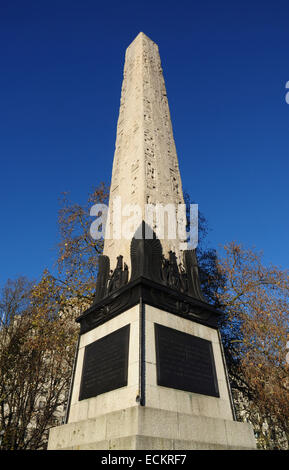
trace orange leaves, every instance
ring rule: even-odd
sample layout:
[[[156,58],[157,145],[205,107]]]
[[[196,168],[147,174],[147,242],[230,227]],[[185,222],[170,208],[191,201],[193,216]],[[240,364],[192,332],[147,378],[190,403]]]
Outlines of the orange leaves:
[[[91,302],[97,274],[97,256],[102,253],[103,244],[103,240],[93,240],[90,236],[89,230],[92,221],[90,215],[90,209],[93,204],[98,203],[105,203],[108,199],[109,188],[102,182],[89,196],[87,203],[82,205],[73,203],[68,199],[68,195],[65,193],[61,203],[58,220],[59,226],[60,242],[58,246],[57,275],[54,277],[56,284],[53,289],[59,288],[59,297],[84,299],[82,300]]]
[[[27,445],[36,448],[42,445],[45,428],[52,424],[49,420],[59,405],[65,403],[70,380],[78,327],[75,323],[75,318],[90,305],[94,292],[97,270],[97,257],[102,251],[103,242],[91,239],[89,233],[91,219],[89,215],[91,205],[100,202],[106,202],[108,195],[108,188],[102,183],[90,196],[86,206],[71,203],[65,193],[58,218],[60,239],[57,262],[57,275],[50,273],[46,268],[39,282],[26,286],[26,281],[20,279],[16,284],[7,283],[6,296],[6,313],[3,317],[0,333],[0,400],[5,396],[5,407],[13,418],[8,430],[6,416],[0,426],[5,428],[5,448],[23,448]],[[46,399],[44,408],[40,410],[36,405],[35,397],[41,397]],[[32,436],[28,445],[23,436],[28,435],[28,429]],[[9,442],[9,436],[12,428],[16,430]],[[33,423],[37,419],[38,425],[34,433]],[[16,299],[12,310],[10,305],[12,298]]]
[[[247,385],[248,397],[246,404],[247,411],[251,417],[256,413],[264,419],[270,420],[283,436],[289,435],[289,389],[284,386],[288,377],[288,368],[286,362],[286,341],[289,328],[289,273],[275,266],[265,266],[262,261],[262,254],[255,251],[246,249],[242,245],[232,242],[224,247],[225,255],[218,260],[218,270],[226,279],[226,284],[222,292],[218,292],[218,299],[226,313],[227,320],[225,333],[234,347],[234,357],[238,359],[238,374],[237,383],[241,376]]]

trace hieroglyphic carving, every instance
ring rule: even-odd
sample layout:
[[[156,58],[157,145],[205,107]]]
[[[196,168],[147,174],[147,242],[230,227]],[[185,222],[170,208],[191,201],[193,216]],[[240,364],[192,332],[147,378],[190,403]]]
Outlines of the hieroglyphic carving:
[[[162,204],[183,202],[182,188],[175,145],[172,129],[166,89],[157,45],[141,32],[127,49],[126,54],[118,123],[114,166],[111,185],[111,194],[122,196],[122,205],[136,203],[142,206],[147,202],[154,204],[158,203]],[[124,261],[130,266],[129,249],[129,240],[122,239],[113,244],[113,253],[105,240],[104,254],[114,259],[121,253],[124,257]],[[175,240],[169,243],[163,242],[164,253],[168,254],[172,248],[180,260],[179,241]]]

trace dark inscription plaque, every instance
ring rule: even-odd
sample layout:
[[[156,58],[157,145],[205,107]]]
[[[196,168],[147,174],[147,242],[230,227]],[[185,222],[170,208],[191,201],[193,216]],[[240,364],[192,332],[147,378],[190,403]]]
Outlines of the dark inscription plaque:
[[[100,339],[85,347],[82,375],[80,390],[79,400],[90,398],[98,395],[127,385],[128,365],[129,337],[130,324]]]
[[[206,395],[219,397],[219,395],[212,345],[210,341],[157,324],[155,324],[156,351],[157,359],[157,383],[162,386]]]

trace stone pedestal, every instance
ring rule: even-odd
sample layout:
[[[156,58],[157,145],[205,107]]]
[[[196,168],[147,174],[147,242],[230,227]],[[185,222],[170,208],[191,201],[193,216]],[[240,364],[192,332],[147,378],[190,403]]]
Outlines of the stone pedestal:
[[[53,450],[251,450],[255,449],[255,440],[250,424],[221,419],[175,412],[159,409],[137,406],[124,410],[103,414],[97,418],[71,423],[51,430],[48,449]]]
[[[81,335],[67,424],[52,429],[50,433],[48,449],[129,449],[144,449],[148,450],[161,449],[255,449],[255,441],[251,425],[234,421],[229,388],[217,329],[202,324],[141,303]],[[161,386],[158,382],[155,328],[156,324],[205,340],[211,343],[217,381],[218,396],[212,396]],[[79,400],[81,388],[85,348],[104,337],[119,330],[129,324],[128,372],[126,385],[94,397]]]

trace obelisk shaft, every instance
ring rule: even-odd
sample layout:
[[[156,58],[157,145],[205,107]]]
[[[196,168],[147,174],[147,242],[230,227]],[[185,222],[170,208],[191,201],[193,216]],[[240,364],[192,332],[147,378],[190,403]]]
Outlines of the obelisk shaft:
[[[120,196],[122,207],[127,204],[138,204],[141,208],[143,216],[145,204],[161,204],[165,205],[169,203],[177,205],[184,202],[177,155],[174,140],[166,91],[158,48],[158,46],[141,32],[127,49],[126,53],[118,124],[110,193],[110,209],[114,199]],[[122,255],[126,263],[130,266],[130,240],[122,239],[105,239],[104,254],[110,257],[111,268],[115,266],[117,256]],[[161,240],[165,256],[171,250],[175,252],[180,263],[179,239],[173,240]]]

